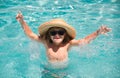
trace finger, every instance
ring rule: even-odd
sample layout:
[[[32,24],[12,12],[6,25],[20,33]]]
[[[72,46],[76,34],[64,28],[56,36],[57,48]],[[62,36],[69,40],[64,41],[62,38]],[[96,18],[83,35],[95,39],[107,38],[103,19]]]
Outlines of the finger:
[[[20,11],[18,11],[18,15],[22,16],[22,12]]]
[[[108,32],[112,30],[111,28],[106,28],[106,32],[107,30]]]
[[[22,13],[19,9],[18,14],[22,14]]]
[[[112,28],[107,28],[108,30],[112,30]]]
[[[18,17],[18,14],[15,16]]]
[[[101,32],[101,34],[104,34],[104,32]]]
[[[18,13],[16,16],[16,18],[17,20],[20,16]]]
[[[104,26],[103,24],[102,29],[104,29],[108,28],[105,24]]]
[[[107,27],[105,25],[101,27],[104,29]]]
[[[108,34],[106,33],[103,34],[106,36],[108,36]]]
[[[104,30],[104,26],[101,26],[101,30]]]
[[[16,17],[17,18],[21,17],[20,13],[19,15],[18,13]]]

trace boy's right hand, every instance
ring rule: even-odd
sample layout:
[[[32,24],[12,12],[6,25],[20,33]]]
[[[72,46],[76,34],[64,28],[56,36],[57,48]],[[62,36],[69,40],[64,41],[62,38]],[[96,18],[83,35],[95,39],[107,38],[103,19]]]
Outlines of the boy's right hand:
[[[23,20],[23,16],[21,12],[18,12],[17,16],[16,14],[16,19],[21,23]]]

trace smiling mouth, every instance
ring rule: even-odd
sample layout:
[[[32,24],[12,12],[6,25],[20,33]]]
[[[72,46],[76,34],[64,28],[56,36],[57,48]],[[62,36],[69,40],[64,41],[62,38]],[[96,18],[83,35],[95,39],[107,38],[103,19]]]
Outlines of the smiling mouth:
[[[61,39],[59,37],[55,37],[57,38],[53,38],[56,39]]]

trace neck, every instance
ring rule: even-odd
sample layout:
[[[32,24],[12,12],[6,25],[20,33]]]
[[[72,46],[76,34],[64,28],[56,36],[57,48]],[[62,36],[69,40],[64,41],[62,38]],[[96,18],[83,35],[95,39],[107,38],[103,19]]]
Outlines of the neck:
[[[57,44],[53,43],[49,46],[54,50],[52,51],[57,52],[60,47],[62,44]]]
[[[58,44],[53,43],[54,46],[58,47],[62,45],[62,43]]]

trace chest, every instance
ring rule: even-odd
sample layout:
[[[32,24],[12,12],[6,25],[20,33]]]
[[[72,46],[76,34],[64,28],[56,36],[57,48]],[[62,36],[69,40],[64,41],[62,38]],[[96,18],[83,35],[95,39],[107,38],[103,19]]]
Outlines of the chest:
[[[68,56],[68,54],[67,49],[63,48],[56,49],[54,50],[53,48],[49,48],[47,52],[47,54],[48,58],[52,60],[54,59],[57,60],[55,59],[59,60],[62,60]]]
[[[60,56],[58,57],[62,56],[60,57],[65,56],[68,54],[68,45],[63,45],[58,47],[54,46],[49,46],[47,50],[47,55],[50,56],[57,56],[55,57]]]
[[[67,52],[68,48],[67,46],[59,46],[61,47],[50,46],[52,47],[48,47],[48,52],[55,54],[58,54]]]

